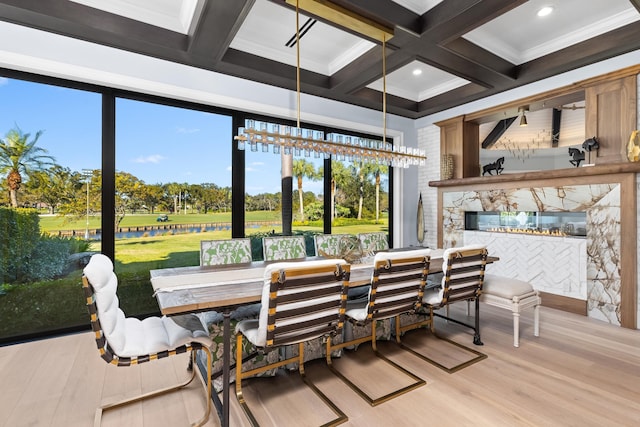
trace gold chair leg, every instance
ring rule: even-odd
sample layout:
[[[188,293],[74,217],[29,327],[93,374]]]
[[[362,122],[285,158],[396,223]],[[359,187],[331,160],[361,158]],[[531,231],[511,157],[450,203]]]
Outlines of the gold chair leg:
[[[150,398],[176,391],[190,384],[195,377],[197,368],[193,368],[190,377],[186,380],[178,384],[122,400],[100,406],[96,411],[94,418],[94,427],[99,427],[101,424],[101,420],[103,413],[109,410],[124,406]],[[203,349],[207,354],[207,374],[208,378],[206,387],[207,389],[207,405],[204,416],[197,422],[190,425],[194,426],[200,426],[207,422],[210,415],[212,402],[211,399],[211,367],[212,357],[210,349],[203,347]],[[195,363],[196,350],[192,350],[191,355],[191,360]]]
[[[452,367],[447,367],[436,361],[418,352],[405,344],[404,342],[400,344],[401,347],[433,365],[449,373],[453,373],[487,358],[487,355],[479,352],[469,347],[463,345],[444,337],[439,336],[437,333],[433,332],[434,337],[447,342],[453,345],[463,349],[475,355],[475,357],[467,361]]]
[[[242,373],[242,334],[238,333],[236,340],[236,396],[240,404],[252,427],[259,427],[259,424],[249,407],[242,393],[242,379],[268,370],[278,368],[289,364],[293,362],[298,362],[298,369],[303,383],[307,386],[336,414],[336,418],[322,425],[321,427],[333,427],[348,421],[346,414],[342,411],[321,391],[310,381],[307,379],[304,368],[304,342],[298,344],[298,355],[287,359],[281,360],[272,364],[257,368]],[[327,348],[330,348],[330,339],[328,339]]]
[[[370,337],[361,338],[340,344],[334,347],[330,346],[328,340],[327,353],[327,360],[329,369],[345,383],[355,392],[372,406],[376,406],[389,400],[412,390],[426,384],[424,380],[389,359],[377,350],[376,327],[375,319],[371,324],[372,332]],[[331,360],[331,349],[336,349],[345,347],[350,345],[363,343],[370,341],[374,355],[408,376],[413,380],[413,383],[377,398],[373,398],[367,394],[363,390],[350,380],[337,369],[336,369]]]

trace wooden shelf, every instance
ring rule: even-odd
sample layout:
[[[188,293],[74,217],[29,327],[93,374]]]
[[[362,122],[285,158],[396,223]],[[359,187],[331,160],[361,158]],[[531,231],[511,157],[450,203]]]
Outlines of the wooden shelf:
[[[430,181],[428,185],[431,187],[444,187],[467,186],[479,184],[507,183],[508,182],[534,180],[539,180],[606,175],[624,173],[640,173],[640,162],[629,162],[625,163],[617,163],[582,167],[519,173],[507,173],[499,175],[458,178],[436,181]]]

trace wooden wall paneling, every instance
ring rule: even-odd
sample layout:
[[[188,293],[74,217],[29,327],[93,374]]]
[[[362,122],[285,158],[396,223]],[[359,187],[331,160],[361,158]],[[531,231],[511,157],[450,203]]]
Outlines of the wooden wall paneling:
[[[540,296],[542,300],[542,305],[546,307],[586,316],[588,315],[587,301],[560,295],[553,294],[546,292],[540,292]]]
[[[621,232],[620,251],[622,269],[620,273],[621,277],[620,302],[620,318],[621,326],[634,329],[637,327],[637,303],[638,299],[637,290],[637,220],[636,215],[637,209],[636,196],[636,183],[635,174],[626,174],[620,178],[621,192],[621,211],[620,228]]]
[[[441,129],[441,154],[448,154],[453,156],[453,170],[454,168],[453,178],[464,178],[462,165],[464,156],[463,149],[463,117],[461,116],[437,124]]]
[[[480,165],[479,154],[480,150],[479,131],[479,124],[467,121],[465,121],[463,127],[463,177],[476,177],[480,175]]]
[[[614,163],[627,161],[626,156],[626,145],[630,135],[636,126],[637,95],[636,88],[638,78],[634,75],[599,83],[585,89],[585,138],[596,136],[600,143],[600,148],[595,154],[591,152],[591,162],[597,164]]]
[[[459,178],[476,177],[480,175],[479,154],[480,147],[479,136],[479,124],[471,122],[465,121],[463,115],[446,121],[435,124],[441,128],[441,154],[449,154],[453,156],[454,168],[453,179]]]

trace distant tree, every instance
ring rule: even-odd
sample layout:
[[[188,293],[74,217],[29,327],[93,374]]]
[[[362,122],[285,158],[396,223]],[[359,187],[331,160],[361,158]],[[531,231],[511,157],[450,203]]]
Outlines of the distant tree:
[[[124,172],[116,172],[115,179],[115,225],[116,231],[119,227],[119,225],[126,215],[126,210],[132,210],[141,204],[140,200],[141,189],[144,185],[144,183],[130,173]]]
[[[35,203],[43,203],[47,205],[50,214],[54,214],[60,206],[67,205],[78,198],[83,186],[84,177],[79,172],[72,172],[69,168],[55,165],[48,169],[33,172],[29,181],[26,185],[26,188],[31,195]],[[83,200],[86,198],[79,198]]]
[[[18,193],[24,178],[29,178],[34,172],[42,170],[48,166],[52,166],[55,159],[51,156],[47,154],[47,150],[36,145],[43,131],[38,131],[35,135],[33,139],[29,140],[31,135],[23,132],[17,125],[14,129],[9,130],[4,139],[0,139],[0,174],[6,174],[6,181],[10,196],[11,207],[18,208]]]
[[[292,172],[293,176],[297,178],[297,182],[299,206],[299,211],[301,219],[304,220],[305,215],[304,214],[303,185],[303,178],[308,178],[315,181],[320,177],[313,163],[303,159],[297,159],[293,161]]]
[[[142,204],[148,209],[151,214],[154,214],[157,206],[162,202],[164,194],[164,190],[160,184],[152,184],[150,185],[146,184],[141,186],[139,194]]]

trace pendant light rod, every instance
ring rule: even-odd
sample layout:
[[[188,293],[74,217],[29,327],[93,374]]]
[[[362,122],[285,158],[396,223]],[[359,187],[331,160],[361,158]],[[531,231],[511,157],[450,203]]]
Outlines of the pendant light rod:
[[[387,129],[386,122],[386,51],[385,53],[386,47],[386,40],[383,36],[382,45],[382,63],[383,73],[382,77],[383,81],[383,138],[383,142],[386,142],[386,127]]]
[[[296,0],[296,56],[297,60],[296,67],[297,96],[297,128],[300,128],[301,123],[300,116],[300,100],[301,96],[300,73],[300,50],[299,11],[299,0]]]

